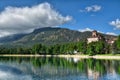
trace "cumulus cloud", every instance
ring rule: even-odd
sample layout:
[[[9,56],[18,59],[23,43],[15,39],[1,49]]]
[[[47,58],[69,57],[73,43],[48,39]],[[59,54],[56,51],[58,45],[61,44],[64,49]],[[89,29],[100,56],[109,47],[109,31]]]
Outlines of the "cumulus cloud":
[[[82,12],[96,12],[101,10],[101,6],[97,5],[91,5],[93,6],[88,6],[84,9],[79,11]]]
[[[93,31],[93,29],[87,28],[83,29],[79,29],[80,32],[92,31]]]
[[[109,24],[113,26],[117,29],[120,29],[120,20],[118,19],[114,20],[116,21],[111,21]]]
[[[105,34],[109,35],[113,35],[117,36],[118,35],[112,32],[108,32]]]
[[[6,7],[5,10],[0,13],[0,37],[12,34],[21,33],[27,33],[32,31],[37,28],[58,26],[63,24],[71,20],[72,19],[71,16],[62,16],[60,13],[53,9],[49,3],[42,3],[40,4],[35,6],[29,7]]]

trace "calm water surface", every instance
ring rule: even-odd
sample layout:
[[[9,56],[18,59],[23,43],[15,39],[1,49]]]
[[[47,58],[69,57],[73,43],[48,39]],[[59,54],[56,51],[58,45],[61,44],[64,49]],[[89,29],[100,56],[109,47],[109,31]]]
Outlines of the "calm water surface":
[[[54,57],[48,58],[44,57],[32,58],[26,58],[8,57],[0,57],[0,80],[120,80],[120,61],[118,60],[102,60],[88,59],[70,58],[52,58]]]

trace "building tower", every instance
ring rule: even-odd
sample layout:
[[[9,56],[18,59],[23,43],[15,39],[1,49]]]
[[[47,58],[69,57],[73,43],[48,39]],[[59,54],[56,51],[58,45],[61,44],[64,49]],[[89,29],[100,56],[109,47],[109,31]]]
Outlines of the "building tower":
[[[87,42],[88,41],[87,43],[96,42],[99,41],[99,38],[96,30],[95,30],[91,32],[93,33],[92,34],[91,37],[87,38]]]
[[[92,37],[97,37],[97,31],[95,30],[93,31],[92,32]]]

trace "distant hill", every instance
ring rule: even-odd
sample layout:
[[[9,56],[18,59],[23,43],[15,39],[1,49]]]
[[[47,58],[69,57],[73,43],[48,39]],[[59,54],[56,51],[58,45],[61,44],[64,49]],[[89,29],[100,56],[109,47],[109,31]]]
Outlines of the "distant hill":
[[[13,35],[7,36],[0,38],[0,43],[7,43],[15,41],[21,38],[27,34],[15,34]]]
[[[0,38],[0,43],[5,44],[5,43],[15,45],[31,45],[35,44],[40,43],[47,45],[59,44],[63,43],[76,42],[81,41],[85,41],[86,39],[86,38],[90,37],[92,33],[88,31],[84,32],[81,32],[77,31],[64,28],[57,28],[45,27],[47,28],[42,28],[34,30],[32,33],[26,34],[18,34],[2,38]],[[103,34],[99,33],[102,35],[106,38],[116,37],[117,36]]]
[[[68,29],[64,28],[54,28],[48,27],[46,28],[42,28],[34,30],[33,32],[27,35],[16,41],[13,42],[15,43],[30,44],[40,43],[45,44],[51,45],[54,44],[66,43],[71,42],[76,42],[84,40],[91,35],[91,32],[89,32],[81,33],[81,32]]]

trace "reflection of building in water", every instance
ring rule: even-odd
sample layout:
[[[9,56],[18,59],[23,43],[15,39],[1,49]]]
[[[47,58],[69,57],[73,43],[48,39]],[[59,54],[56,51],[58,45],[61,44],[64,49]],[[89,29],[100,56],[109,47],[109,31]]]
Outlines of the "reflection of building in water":
[[[88,68],[87,71],[88,78],[94,80],[99,80],[100,76],[100,72],[92,70],[93,69]]]
[[[111,64],[108,66],[107,66],[106,70],[107,68],[107,73],[110,73],[112,75],[116,75],[115,66],[114,65],[114,61],[111,61]]]
[[[76,64],[78,61],[80,61],[80,58],[78,58],[74,57],[73,60]]]
[[[79,58],[75,57],[72,57],[74,58],[64,58],[71,62],[77,63],[78,62],[82,59],[78,57]]]

